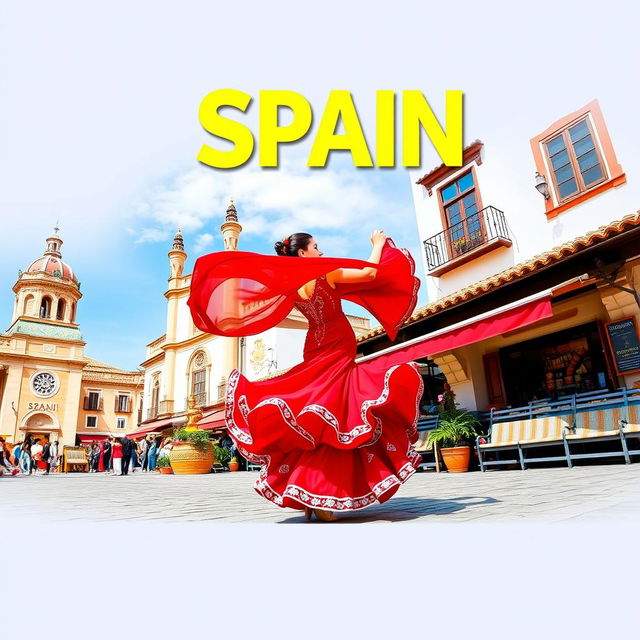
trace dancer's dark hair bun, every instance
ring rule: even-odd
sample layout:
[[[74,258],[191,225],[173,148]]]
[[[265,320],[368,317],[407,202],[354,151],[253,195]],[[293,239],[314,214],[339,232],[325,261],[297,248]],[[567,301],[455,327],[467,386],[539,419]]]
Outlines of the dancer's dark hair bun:
[[[298,257],[298,250],[306,250],[312,237],[309,233],[295,233],[274,244],[275,253],[282,256]]]

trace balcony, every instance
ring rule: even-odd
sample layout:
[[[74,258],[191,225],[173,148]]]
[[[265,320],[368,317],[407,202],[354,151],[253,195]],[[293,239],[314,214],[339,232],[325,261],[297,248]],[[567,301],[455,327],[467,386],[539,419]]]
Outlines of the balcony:
[[[208,399],[208,394],[205,390],[205,392],[201,392],[192,394],[195,400],[195,407],[202,407],[207,406],[209,402]],[[189,396],[185,400],[185,407],[189,407]]]
[[[510,247],[512,242],[509,236],[504,213],[491,205],[424,241],[424,246],[426,255],[428,275],[438,277],[451,270],[465,263],[499,247]]]
[[[146,421],[154,419],[158,416],[158,406],[152,406],[147,410],[146,417]]]
[[[171,414],[174,412],[174,400],[162,400],[159,404],[159,408],[158,415]]]

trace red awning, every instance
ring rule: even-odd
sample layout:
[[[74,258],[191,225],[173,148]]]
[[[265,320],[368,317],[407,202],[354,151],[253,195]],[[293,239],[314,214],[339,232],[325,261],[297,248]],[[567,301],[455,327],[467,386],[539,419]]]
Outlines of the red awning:
[[[225,417],[225,412],[224,408],[213,411],[211,414],[209,414],[203,417],[197,424],[198,428],[208,430],[212,430],[220,428],[224,428],[226,426]]]
[[[129,437],[139,437],[153,432],[162,431],[166,429],[184,424],[186,420],[185,416],[175,419],[169,418],[158,420],[148,424],[134,432],[126,434]]]
[[[80,442],[91,442],[95,441],[95,442],[107,440],[108,436],[102,435],[96,435],[91,434],[91,435],[78,435]],[[116,435],[115,433],[114,436]]]
[[[400,344],[382,351],[379,356],[374,353],[358,361],[374,360],[388,367],[398,364],[412,361],[485,340],[539,321],[552,316],[550,296],[546,296],[485,318],[480,319],[447,331],[428,334],[405,345]]]

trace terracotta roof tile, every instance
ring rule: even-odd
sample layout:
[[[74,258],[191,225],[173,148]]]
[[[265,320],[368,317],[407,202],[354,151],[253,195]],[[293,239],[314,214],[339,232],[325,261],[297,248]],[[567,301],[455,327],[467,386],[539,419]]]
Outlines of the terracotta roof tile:
[[[407,325],[477,296],[493,290],[503,285],[518,279],[543,267],[547,266],[632,228],[640,226],[640,211],[630,214],[620,220],[612,222],[586,234],[504,270],[494,275],[474,283],[451,294],[417,309],[403,326]],[[365,335],[359,337],[357,341],[361,342],[367,339],[385,333],[381,326],[377,326]]]

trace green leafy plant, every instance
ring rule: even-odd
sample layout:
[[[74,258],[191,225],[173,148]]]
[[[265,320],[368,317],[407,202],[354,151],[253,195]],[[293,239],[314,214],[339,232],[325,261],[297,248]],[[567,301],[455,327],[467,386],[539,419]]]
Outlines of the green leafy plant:
[[[225,447],[222,447],[214,443],[214,449],[216,460],[223,466],[227,465],[231,459],[231,453],[229,449]]]
[[[432,443],[437,443],[441,447],[454,447],[467,445],[471,439],[477,435],[477,428],[480,424],[476,417],[470,412],[466,410],[455,409],[441,412],[438,426],[428,433],[428,441]]]
[[[176,429],[173,434],[174,441],[183,442],[188,442],[200,451],[206,451],[211,442],[210,436],[208,431],[199,429],[195,430],[189,430],[184,427]]]
[[[160,468],[167,468],[171,466],[170,464],[170,460],[169,456],[165,455],[164,455],[157,459],[156,466]]]

